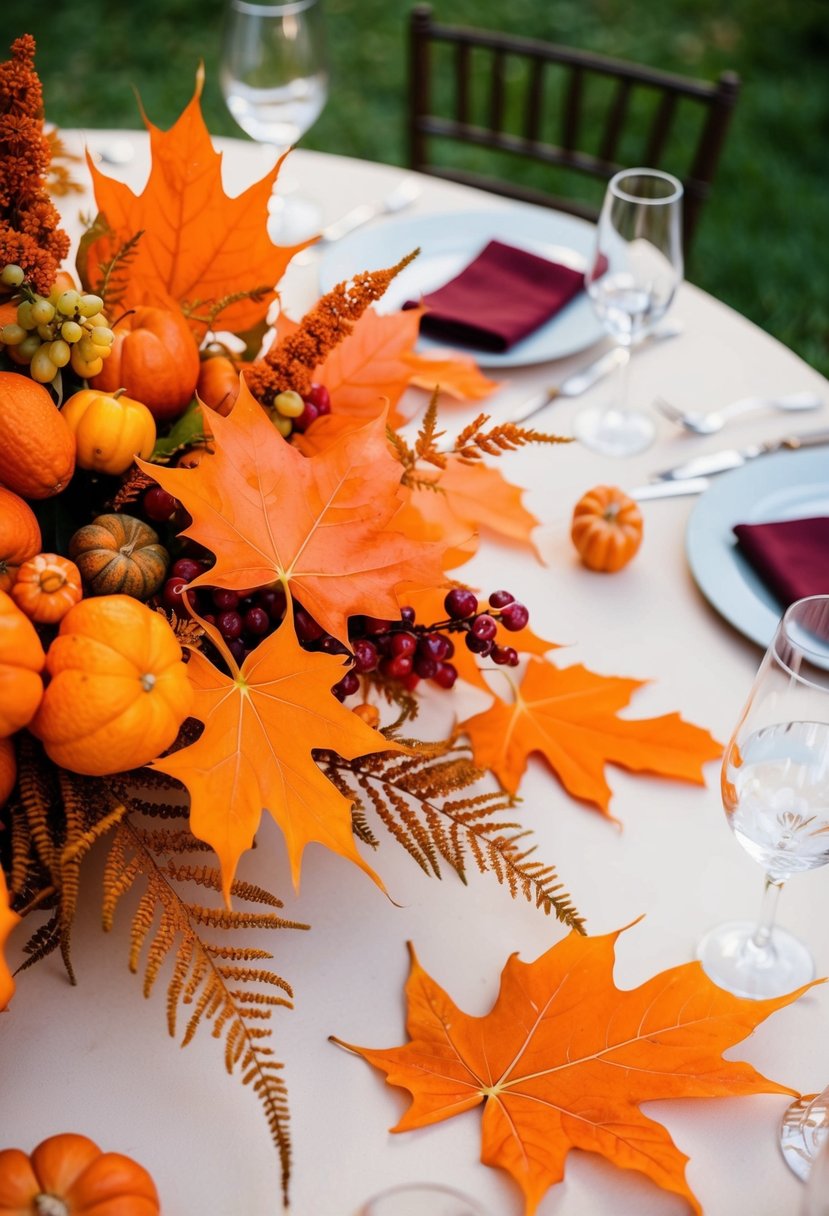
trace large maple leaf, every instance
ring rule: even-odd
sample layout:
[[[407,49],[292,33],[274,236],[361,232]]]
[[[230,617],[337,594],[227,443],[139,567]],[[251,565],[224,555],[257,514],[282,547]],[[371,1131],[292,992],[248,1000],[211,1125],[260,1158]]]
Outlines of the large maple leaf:
[[[421,309],[381,316],[370,306],[355,324],[352,331],[315,370],[314,379],[329,388],[335,413],[363,419],[375,416],[385,400],[390,408],[390,422],[393,426],[400,420],[395,409],[411,378],[412,370],[405,357],[412,350],[417,339]]]
[[[83,280],[94,285],[100,277],[99,266],[106,264],[127,241],[142,232],[130,263],[122,305],[125,309],[142,304],[201,303],[200,312],[209,310],[209,305],[234,294],[264,287],[270,289],[255,298],[242,298],[221,311],[221,327],[242,334],[262,321],[275,294],[273,290],[294,253],[305,246],[276,247],[267,235],[268,204],[282,161],[261,179],[233,199],[225,193],[222,182],[222,155],[215,151],[201,113],[200,101],[203,73],[199,72],[193,97],[173,127],[165,133],[144,118],[149,133],[152,159],[151,171],[144,190],[138,196],[124,183],[106,176],[89,160],[98,211],[105,216],[108,232],[82,244],[79,267]],[[193,324],[201,337],[204,326]]]
[[[642,1114],[641,1102],[682,1097],[719,1097],[765,1093],[794,1094],[794,1090],[766,1078],[744,1062],[723,1060],[721,1053],[750,1034],[769,1014],[793,1002],[806,988],[773,1000],[742,1000],[715,987],[695,962],[665,971],[632,990],[619,990],[612,979],[617,933],[593,938],[573,933],[530,964],[513,955],[504,967],[498,999],[486,1017],[465,1014],[420,966],[414,954],[407,986],[409,1043],[381,1051],[340,1042],[386,1074],[387,1083],[409,1090],[413,1102],[393,1131],[402,1132],[433,1124],[483,1104],[482,1162],[506,1170],[523,1191],[525,1216],[532,1216],[548,1188],[562,1179],[567,1152],[574,1147],[600,1154],[619,1167],[641,1171],[661,1187],[685,1198],[694,1212],[702,1212],[684,1177],[687,1158],[674,1144],[665,1127]]]
[[[251,846],[263,809],[273,817],[285,837],[294,883],[298,886],[304,846],[317,841],[361,867],[379,883],[371,868],[358,855],[353,834],[349,800],[325,778],[311,755],[313,749],[331,750],[348,759],[375,752],[402,749],[368,726],[334,697],[330,690],[343,673],[341,657],[302,650],[297,641],[290,616],[237,667],[226,654],[232,675],[224,675],[199,650],[191,653],[188,671],[196,695],[192,715],[205,724],[198,741],[154,762],[153,766],[182,782],[190,793],[190,824],[194,835],[212,845],[221,862],[224,894],[227,898],[240,855]],[[215,629],[206,626],[215,643],[227,654]]]
[[[598,675],[577,664],[563,669],[538,659],[532,659],[511,704],[496,697],[492,707],[460,724],[458,729],[469,736],[477,764],[493,770],[506,790],[516,793],[530,753],[541,752],[555,771],[570,794],[594,803],[607,815],[611,791],[604,777],[604,764],[613,763],[636,772],[649,772],[703,784],[702,763],[717,758],[723,749],[708,732],[682,720],[678,713],[637,721],[616,716],[643,682],[626,678]]]
[[[442,584],[441,546],[412,540],[397,532],[394,518],[405,496],[400,484],[400,467],[386,443],[384,414],[342,435],[319,455],[305,458],[282,438],[242,383],[235,407],[226,418],[214,413],[209,417],[216,453],[191,470],[169,469],[143,463],[141,467],[182,503],[193,519],[185,534],[209,549],[216,557],[215,565],[191,585],[210,584],[238,591],[280,581],[327,631],[348,644],[347,617],[358,613],[393,619],[400,613],[395,587]]]

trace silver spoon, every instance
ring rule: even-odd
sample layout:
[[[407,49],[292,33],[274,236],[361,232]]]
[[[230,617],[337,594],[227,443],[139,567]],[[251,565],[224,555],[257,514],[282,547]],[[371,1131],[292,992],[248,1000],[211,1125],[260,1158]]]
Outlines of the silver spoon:
[[[803,392],[773,398],[747,397],[734,401],[717,411],[707,413],[682,410],[661,398],[655,398],[654,405],[665,417],[695,434],[706,435],[715,433],[722,429],[729,420],[742,414],[765,409],[770,409],[785,412],[794,412],[814,410],[823,405],[823,399],[813,393]]]

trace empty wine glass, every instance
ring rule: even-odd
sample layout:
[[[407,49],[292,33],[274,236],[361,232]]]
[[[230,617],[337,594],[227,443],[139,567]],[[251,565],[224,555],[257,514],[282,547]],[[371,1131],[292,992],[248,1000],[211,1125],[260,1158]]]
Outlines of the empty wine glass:
[[[574,419],[574,436],[590,449],[603,454],[625,456],[644,450],[653,440],[656,426],[649,414],[629,407],[629,364],[632,347],[664,317],[683,278],[681,223],[682,184],[674,176],[657,170],[638,168],[619,172],[609,181],[597,227],[594,255],[585,279],[588,294],[597,317],[627,355],[617,377],[616,395],[609,405],[584,409]]]
[[[258,3],[247,0],[228,0],[221,55],[220,82],[226,105],[238,125],[253,138],[284,153],[306,133],[321,114],[329,94],[322,0],[292,0],[280,3]],[[312,235],[320,226],[320,210],[314,203],[295,195],[285,198],[281,195],[273,200],[271,234],[287,243]]]
[[[722,768],[722,798],[728,822],[738,841],[766,871],[765,894],[758,922],[732,922],[711,931],[699,945],[698,956],[706,973],[717,985],[739,996],[758,999],[782,995],[806,983],[815,975],[811,953],[795,936],[773,924],[781,886],[791,876],[829,863],[829,596],[814,596],[793,603],[785,613],[760,666],[743,712],[726,750]]]
[[[453,1189],[433,1184],[409,1184],[389,1189],[374,1197],[360,1208],[356,1216],[488,1216],[484,1209],[474,1200]]]
[[[801,1180],[807,1179],[823,1149],[829,1150],[829,1085],[819,1094],[804,1095],[789,1106],[783,1116],[780,1137],[781,1150],[788,1165]],[[829,1205],[829,1184],[824,1200]],[[829,1183],[829,1173],[824,1181]]]

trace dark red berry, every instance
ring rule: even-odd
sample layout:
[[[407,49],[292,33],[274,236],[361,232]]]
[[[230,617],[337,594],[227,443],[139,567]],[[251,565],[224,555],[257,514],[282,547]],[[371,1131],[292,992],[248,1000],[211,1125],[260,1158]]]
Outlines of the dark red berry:
[[[489,604],[492,609],[500,609],[513,602],[515,598],[511,593],[505,590],[498,590],[489,595]]]
[[[451,641],[443,635],[438,633],[431,633],[423,636],[419,642],[418,652],[428,655],[437,661],[442,661],[450,657]]]
[[[355,666],[358,672],[369,672],[375,669],[377,665],[379,656],[376,648],[373,643],[366,639],[358,639],[353,646],[353,651],[355,659]]]
[[[311,424],[319,415],[319,408],[312,402],[306,399],[304,411],[297,417],[293,419],[293,428],[300,433],[304,433]]]
[[[407,624],[414,624],[416,617],[416,613],[414,608],[410,606],[406,606],[400,609],[401,620]]]
[[[515,666],[518,661],[518,654],[514,648],[494,645],[490,656],[495,664],[502,665]]]
[[[283,587],[267,588],[259,592],[258,597],[259,604],[268,614],[272,621],[280,621],[284,615],[286,607],[286,597]]]
[[[367,634],[372,635],[384,634],[388,632],[390,622],[385,619],[367,616],[364,622],[364,627]]]
[[[393,679],[401,679],[411,673],[413,669],[413,658],[411,655],[401,654],[383,660],[382,669],[384,674]]]
[[[217,616],[216,621],[217,626],[225,640],[232,641],[240,638],[243,628],[243,620],[240,614],[234,610],[221,611]]]
[[[306,401],[311,403],[316,407],[319,417],[331,413],[331,400],[329,391],[326,386],[319,384],[312,384],[307,396]]]
[[[457,678],[458,673],[456,669],[452,664],[446,663],[440,663],[437,668],[433,680],[440,687],[447,690],[452,688]]]
[[[248,609],[243,618],[244,628],[245,632],[256,637],[267,634],[271,626],[271,620],[269,615],[263,607],[259,606],[253,606]]]
[[[221,611],[236,610],[239,604],[239,594],[235,591],[222,588],[216,588],[212,593],[212,598],[214,606]]]
[[[145,493],[142,500],[142,508],[145,515],[154,522],[165,522],[169,520],[180,506],[179,501],[159,486],[152,486]]]
[[[346,693],[341,681],[332,687],[331,691],[334,696],[341,702],[345,700]]]
[[[481,639],[477,637],[469,631],[465,636],[465,640],[467,648],[474,653],[483,656],[487,656],[491,652],[493,645],[491,639]]]
[[[505,628],[510,631],[518,631],[524,628],[527,624],[529,620],[529,612],[525,605],[517,602],[513,602],[505,607],[501,612],[501,621]]]
[[[193,558],[180,558],[174,562],[170,570],[169,575],[179,577],[189,583],[202,574],[204,570],[204,566]]]
[[[416,672],[412,671],[401,681],[404,688],[408,691],[413,691],[419,683],[420,678]]]
[[[414,660],[414,670],[419,677],[426,679],[434,677],[438,667],[438,663],[434,658],[427,654],[418,653]]]
[[[319,649],[325,653],[332,654],[347,654],[348,650],[339,640],[330,635],[325,635],[322,639],[319,645]]]
[[[161,597],[164,606],[173,610],[187,612],[183,604],[183,592],[188,580],[178,577],[172,577],[167,580],[162,588]]]
[[[294,620],[297,635],[300,641],[306,643],[318,640],[325,634],[325,630],[302,608],[297,608],[295,613]]]
[[[228,648],[237,664],[241,664],[246,656],[246,649],[244,644],[240,638],[227,639]]]
[[[216,625],[216,617],[214,614],[207,612],[198,614],[201,616],[202,621],[210,625]]]
[[[471,632],[478,638],[482,640],[493,640],[497,632],[497,624],[493,617],[485,613],[477,616],[472,623]]]
[[[453,619],[461,619],[473,615],[478,609],[477,597],[470,591],[460,588],[454,588],[445,596],[444,605],[447,615]]]
[[[393,633],[391,637],[390,648],[390,652],[392,656],[405,655],[413,656],[417,648],[417,639],[413,634],[401,631]]]
[[[339,683],[344,690],[346,696],[352,695],[358,691],[360,687],[360,681],[358,675],[353,670],[349,670],[343,677]]]

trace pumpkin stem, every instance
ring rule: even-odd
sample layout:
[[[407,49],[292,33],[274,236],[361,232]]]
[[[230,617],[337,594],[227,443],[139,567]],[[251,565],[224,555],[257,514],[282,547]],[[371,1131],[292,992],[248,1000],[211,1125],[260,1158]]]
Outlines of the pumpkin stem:
[[[604,519],[609,523],[615,523],[618,516],[621,505],[617,502],[612,502],[607,505],[603,514]]]
[[[129,309],[124,312],[110,325],[110,329],[114,330],[116,326],[122,322],[126,318],[136,312],[136,309]]]
[[[37,1216],[70,1216],[70,1211],[66,1203],[59,1197],[45,1193],[39,1193],[34,1198],[34,1209]]]
[[[116,400],[126,393],[126,388],[122,387],[111,394],[112,398]]]
[[[145,673],[140,677],[140,681],[142,688],[145,692],[150,692],[156,684],[156,676],[152,673]]]

